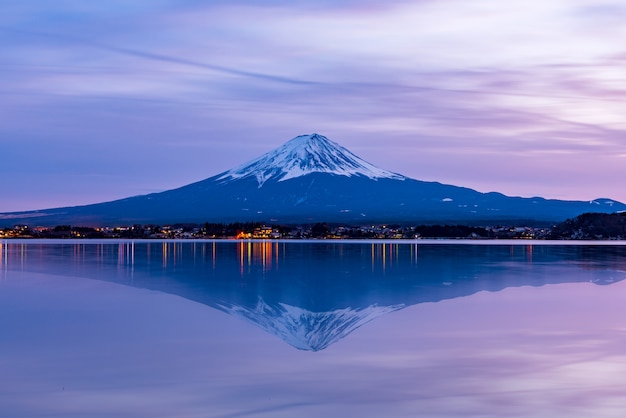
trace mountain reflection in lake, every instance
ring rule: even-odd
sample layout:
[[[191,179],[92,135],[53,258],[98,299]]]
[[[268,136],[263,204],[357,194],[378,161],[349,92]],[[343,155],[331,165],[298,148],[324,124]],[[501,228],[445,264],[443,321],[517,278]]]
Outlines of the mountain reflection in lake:
[[[159,402],[176,401],[176,415],[219,416],[312,416],[330,411],[359,412],[365,416],[496,416],[552,416],[542,411],[572,415],[571,404],[594,417],[610,415],[626,409],[626,385],[613,374],[626,371],[626,357],[619,347],[624,341],[623,304],[615,304],[617,295],[625,296],[626,245],[470,245],[381,242],[344,242],[201,241],[181,242],[129,241],[0,242],[1,342],[14,352],[16,363],[31,361],[28,370],[8,367],[24,382],[23,393],[0,383],[1,394],[0,403],[25,416],[47,410],[42,400],[40,410],[19,402],[20,394],[47,393],[54,415],[65,408],[80,414],[87,405],[48,394],[44,381],[54,375],[45,359],[59,362],[59,353],[91,348],[100,362],[118,347],[149,353],[156,347],[168,347],[168,356],[154,359],[157,369],[143,370],[147,381],[162,382],[158,388],[188,387],[185,373],[192,373],[193,390],[173,396],[161,393]],[[102,374],[101,365],[86,362],[80,370],[96,369],[108,390],[94,388],[87,375],[80,378],[84,396],[112,399],[114,388],[139,389],[138,399],[153,394],[138,371],[122,385],[123,370]],[[181,367],[169,355],[222,362],[216,368],[220,379]],[[140,404],[119,398],[120,407],[101,414],[169,416],[166,410],[155,408],[155,415]],[[140,337],[127,329],[134,320],[134,326],[154,329],[157,334]],[[225,396],[216,401],[214,394],[192,400],[195,390],[217,390]],[[245,321],[266,332],[267,339],[243,326]],[[526,395],[547,390],[552,398],[537,396],[531,401]],[[102,297],[115,293],[115,304],[107,307]],[[72,357],[62,357],[66,368],[73,370]],[[106,340],[106,350],[91,343]],[[334,384],[327,383],[322,373],[337,380]],[[42,368],[31,369],[35,356]],[[233,323],[216,309],[238,319]],[[76,376],[63,374],[65,380],[76,381]],[[319,352],[302,358],[301,351]],[[298,378],[286,375],[297,370]]]

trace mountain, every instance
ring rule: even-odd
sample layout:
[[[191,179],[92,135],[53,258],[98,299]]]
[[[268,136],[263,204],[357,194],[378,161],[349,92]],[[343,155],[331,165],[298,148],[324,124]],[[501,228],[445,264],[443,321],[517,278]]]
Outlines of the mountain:
[[[313,134],[295,137],[280,147],[250,162],[207,179],[172,190],[97,204],[33,211],[0,214],[0,225],[26,224],[43,226],[65,224],[92,226],[106,225],[258,221],[282,223],[338,222],[355,223],[386,222],[454,223],[549,222],[561,221],[588,212],[609,213],[626,210],[626,204],[605,198],[586,201],[549,200],[538,197],[531,198],[509,197],[499,193],[482,193],[468,188],[416,180],[376,167],[353,154],[345,148],[321,135]]]

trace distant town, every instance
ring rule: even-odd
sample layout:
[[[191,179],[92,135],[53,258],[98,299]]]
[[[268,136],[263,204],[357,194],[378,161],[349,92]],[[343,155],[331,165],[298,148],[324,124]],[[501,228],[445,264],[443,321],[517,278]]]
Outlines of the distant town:
[[[607,214],[595,213],[588,213],[550,227],[510,226],[426,225],[409,226],[396,224],[385,224],[350,226],[325,223],[318,223],[307,225],[276,225],[254,222],[224,224],[220,223],[158,225],[139,225],[108,227],[89,227],[62,225],[51,227],[34,227],[23,225],[0,229],[0,238],[69,239],[407,239],[436,238],[459,239],[570,239],[626,240],[626,213]]]
[[[353,226],[331,225],[324,223],[318,223],[310,225],[272,225],[253,222],[249,223],[213,224],[208,223],[203,225],[181,224],[161,226],[153,225],[139,225],[95,228],[64,225],[52,227],[31,227],[20,225],[0,230],[0,238],[70,238],[185,239],[405,239],[428,238],[473,238],[477,239],[500,238],[545,238],[551,229],[524,227],[505,227],[501,226],[484,228],[459,225],[425,225],[419,226],[381,225]]]

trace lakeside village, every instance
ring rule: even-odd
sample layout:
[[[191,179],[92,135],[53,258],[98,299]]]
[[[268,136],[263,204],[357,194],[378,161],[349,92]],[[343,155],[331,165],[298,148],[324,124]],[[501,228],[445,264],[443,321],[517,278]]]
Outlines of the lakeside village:
[[[12,228],[0,229],[0,238],[27,238],[118,239],[409,239],[432,238],[481,239],[542,239],[548,236],[551,228],[515,227],[476,227],[460,225],[431,225],[411,226],[389,225],[346,226],[323,223],[317,223],[310,225],[270,225],[262,223],[250,222],[248,223],[214,224],[207,223],[203,225],[183,224],[161,226],[155,225],[141,225],[93,228],[64,225],[52,227],[31,227],[24,225],[17,225]]]
[[[352,226],[324,223],[318,223],[307,225],[274,225],[256,222],[236,223],[177,224],[168,226],[152,225],[139,225],[97,228],[63,225],[52,227],[32,227],[24,225],[17,225],[11,228],[0,228],[0,239],[10,238],[61,239],[431,239],[540,239],[617,240],[626,240],[626,213],[603,214],[597,213],[586,213],[550,227],[514,226],[490,226],[486,227],[461,225],[424,225],[412,226],[387,224]]]

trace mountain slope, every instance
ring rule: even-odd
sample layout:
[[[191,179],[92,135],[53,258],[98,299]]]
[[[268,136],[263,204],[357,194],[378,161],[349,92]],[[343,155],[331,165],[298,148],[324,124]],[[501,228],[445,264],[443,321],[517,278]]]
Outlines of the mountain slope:
[[[356,222],[493,223],[518,221],[543,222],[561,221],[586,212],[614,212],[626,209],[625,204],[608,199],[597,199],[591,202],[551,200],[536,198],[508,197],[499,193],[481,193],[471,189],[438,183],[414,180],[392,172],[380,169],[354,155],[346,149],[318,134],[296,137],[282,146],[248,163],[210,178],[173,190],[98,204],[0,215],[0,225],[26,224],[35,225],[56,225],[60,224],[101,225],[157,223],[259,221],[292,223],[327,222]]]

